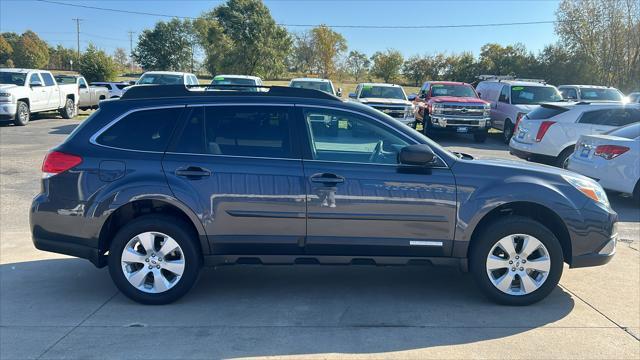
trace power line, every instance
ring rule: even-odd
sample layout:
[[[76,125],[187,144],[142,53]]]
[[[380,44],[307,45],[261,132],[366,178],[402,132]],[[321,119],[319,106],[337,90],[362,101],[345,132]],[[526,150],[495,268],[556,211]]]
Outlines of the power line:
[[[288,27],[315,27],[320,25],[324,25],[331,28],[366,29],[435,29],[458,28],[468,28],[491,27],[531,25],[550,24],[554,24],[559,21],[547,20],[545,21],[533,21],[517,22],[495,23],[458,24],[442,25],[345,25],[313,24],[292,24],[278,23],[278,25]],[[126,10],[100,7],[78,4],[73,4],[50,0],[36,0],[41,2],[59,5],[97,10],[138,15],[172,18],[188,19],[193,20],[199,19],[200,17],[183,16],[155,13]]]

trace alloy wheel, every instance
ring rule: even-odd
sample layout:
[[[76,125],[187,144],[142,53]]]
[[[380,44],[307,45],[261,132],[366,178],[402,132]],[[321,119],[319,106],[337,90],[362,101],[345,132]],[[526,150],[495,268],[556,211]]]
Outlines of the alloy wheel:
[[[180,246],[174,239],[167,235],[159,232],[145,232],[135,236],[127,243],[122,252],[121,261],[122,270],[129,283],[139,290],[148,293],[163,293],[174,287],[180,280],[185,269],[185,256]]]
[[[551,267],[551,260],[548,250],[542,242],[533,236],[524,234],[513,234],[503,238],[496,242],[489,252],[486,261],[486,271],[493,286],[506,294],[518,296],[530,294],[542,286],[548,277]]]

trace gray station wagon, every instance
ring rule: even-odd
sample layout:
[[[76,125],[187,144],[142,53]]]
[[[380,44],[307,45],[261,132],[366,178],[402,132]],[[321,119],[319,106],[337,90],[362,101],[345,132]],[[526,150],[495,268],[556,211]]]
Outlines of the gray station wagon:
[[[196,91],[180,85],[166,86],[149,85],[130,88],[119,101],[107,100],[64,141],[47,155],[43,164],[42,192],[33,200],[29,219],[36,248],[86,258],[99,267],[107,266],[116,285],[128,297],[146,304],[170,303],[189,292],[203,264],[367,264],[390,265],[420,264],[453,265],[473,274],[482,292],[499,304],[526,305],[542,299],[556,287],[566,261],[572,268],[606,264],[615,253],[617,215],[610,207],[603,189],[591,179],[559,169],[521,162],[475,159],[469,155],[451,152],[393,118],[364,105],[340,100],[331,94],[309,89],[271,87],[261,91]],[[329,117],[339,125],[333,132],[317,119]]]

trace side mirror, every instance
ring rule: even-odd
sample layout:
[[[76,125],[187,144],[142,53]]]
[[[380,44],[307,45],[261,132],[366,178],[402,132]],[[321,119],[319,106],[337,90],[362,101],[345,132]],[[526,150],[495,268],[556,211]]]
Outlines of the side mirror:
[[[407,96],[408,101],[412,101],[412,102],[417,98],[417,94],[413,93]]]
[[[135,85],[136,83],[136,81],[132,80],[130,82],[129,80],[129,85]]]
[[[399,157],[399,163],[407,165],[421,165],[419,166],[427,165],[433,163],[435,159],[435,155],[429,146],[424,144],[415,144],[404,147],[400,150]]]
[[[87,85],[85,84],[81,84],[80,83],[79,88],[87,88]]]
[[[43,86],[41,82],[39,81],[34,81],[30,83],[30,87],[39,87]]]
[[[349,98],[354,99],[356,99],[356,93],[349,93]]]
[[[343,92],[342,88],[338,88],[336,92],[336,96],[341,97],[342,95],[342,90]]]
[[[480,98],[481,97],[481,93],[479,92],[477,92],[478,97]]]

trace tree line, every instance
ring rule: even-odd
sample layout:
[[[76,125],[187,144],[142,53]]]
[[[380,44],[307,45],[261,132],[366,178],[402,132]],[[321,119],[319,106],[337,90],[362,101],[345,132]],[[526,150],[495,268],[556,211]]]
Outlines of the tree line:
[[[540,78],[554,84],[580,83],[616,86],[624,91],[640,90],[640,3],[636,0],[562,0],[556,12],[557,23],[555,29],[559,40],[534,54],[523,44],[504,45],[493,43],[484,44],[476,56],[472,52],[417,54],[405,58],[397,49],[386,49],[369,55],[349,47],[343,35],[324,25],[306,31],[293,33],[276,23],[262,0],[229,0],[194,19],[177,19],[157,22],[153,28],[144,30],[139,36],[137,45],[130,56],[145,70],[171,70],[215,74],[226,73],[256,75],[270,80],[310,74],[345,81],[380,81],[417,85],[427,80],[446,80],[472,82],[481,74],[512,75],[527,78]],[[31,31],[20,35],[6,32],[0,36],[0,63],[6,66],[67,68],[68,60],[77,58],[73,51],[60,46],[50,48]],[[77,60],[80,70],[90,69],[106,79],[130,63],[128,55],[122,48],[110,56],[91,45]]]

